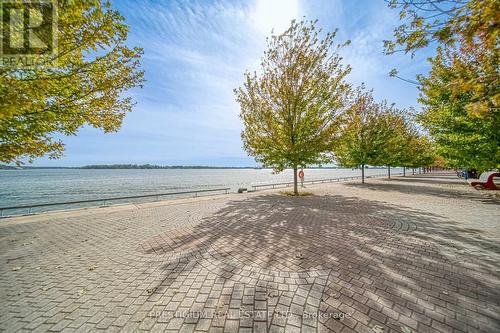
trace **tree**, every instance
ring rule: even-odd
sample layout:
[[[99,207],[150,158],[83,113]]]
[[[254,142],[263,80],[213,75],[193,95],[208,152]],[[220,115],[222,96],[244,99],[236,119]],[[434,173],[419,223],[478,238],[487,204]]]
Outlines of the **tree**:
[[[472,80],[470,84],[465,86],[461,83],[459,77],[467,75],[473,78],[483,75],[480,71],[472,69],[459,59],[455,53],[439,49],[437,56],[431,60],[432,68],[428,76],[419,78],[421,85],[421,96],[419,100],[424,106],[424,111],[418,118],[434,139],[438,147],[437,153],[448,161],[450,166],[474,168],[480,170],[486,170],[500,167],[500,111],[497,103],[494,99],[484,103],[474,103],[475,89],[482,90],[481,86],[475,87],[473,82],[481,82]],[[498,93],[498,84],[487,85],[487,86]]]
[[[388,168],[388,178],[390,179],[391,175],[390,172],[392,166],[401,166],[404,159],[405,151],[409,137],[409,121],[406,111],[397,109],[394,105],[389,105],[385,100],[379,104],[380,112],[379,118],[380,126],[380,139],[383,144],[381,148],[377,153],[373,160],[373,164],[378,165],[386,165]]]
[[[386,0],[390,8],[399,9],[399,13],[402,24],[394,30],[394,40],[384,40],[385,53],[390,54],[401,51],[414,54],[416,50],[432,46],[440,45],[444,47],[458,48],[462,45],[482,44],[489,49],[496,49],[499,29],[498,15],[500,8],[499,2],[494,0]],[[398,50],[398,46],[403,47]]]
[[[129,27],[124,22],[124,18],[107,3],[97,0],[81,1],[59,0],[57,9],[58,15],[57,27],[58,51],[47,64],[29,68],[0,68],[0,94],[2,111],[0,115],[0,161],[8,163],[14,162],[20,164],[26,159],[30,162],[35,158],[48,154],[50,158],[58,158],[63,154],[64,144],[55,137],[62,135],[75,135],[79,128],[87,124],[108,133],[118,130],[126,113],[132,110],[133,103],[131,98],[124,96],[124,92],[132,87],[141,86],[143,79],[143,73],[139,68],[139,60],[143,50],[136,47],[132,48],[125,46]]]
[[[446,160],[442,157],[438,155],[434,155],[433,158],[432,166],[437,168],[442,169],[449,168],[449,166]]]
[[[338,143],[335,148],[335,154],[337,162],[342,166],[347,167],[360,167],[362,172],[362,183],[364,183],[364,176],[365,166],[373,163],[377,158],[380,153],[385,147],[385,133],[381,119],[380,107],[373,99],[372,91],[366,91],[363,86],[358,88],[354,99],[351,103],[344,116],[341,133]]]
[[[437,47],[437,54],[431,60],[432,69],[428,76],[418,75],[418,82],[421,93],[420,101],[424,104],[424,113],[420,119],[438,146],[438,154],[447,159],[451,166],[465,166],[482,170],[498,167],[500,163],[499,141],[500,137],[500,79],[498,45],[500,26],[498,19],[500,4],[497,0],[441,1],[394,0],[389,2],[390,7],[400,9],[400,18],[404,23],[395,29],[395,40],[385,42],[385,49],[388,54],[400,51],[409,52],[413,55],[416,50],[433,45]],[[397,75],[397,71],[392,71],[392,75]]]
[[[400,142],[399,151],[399,159],[398,164],[403,167],[403,174],[405,175],[406,168],[416,168],[426,166],[430,166],[433,162],[435,158],[435,154],[433,146],[426,136],[423,135],[417,126],[415,113],[412,109],[410,112],[403,111],[396,114],[399,119],[398,134]]]
[[[432,165],[436,159],[436,156],[432,145],[426,137],[413,132],[410,135],[407,141],[405,148],[403,152],[402,161],[401,165],[406,168],[413,168],[426,167]]]
[[[243,122],[242,140],[245,151],[265,166],[272,167],[278,172],[291,167],[294,171],[294,193],[298,195],[297,178],[297,167],[329,162],[331,158],[330,153],[333,149],[339,130],[339,115],[343,110],[349,86],[344,80],[351,68],[341,65],[341,59],[336,50],[346,44],[340,45],[332,52],[335,33],[329,33],[321,40],[320,31],[315,26],[316,21],[308,22],[298,22],[292,21],[291,25],[282,35],[273,35],[268,41],[268,48],[263,57],[259,74],[246,72],[244,85],[234,91],[241,110],[240,116]]]
[[[433,45],[437,47],[438,54],[431,63],[442,62],[444,56],[453,63],[453,67],[456,73],[450,83],[454,86],[455,91],[468,94],[466,109],[479,115],[485,115],[498,110],[500,99],[498,39],[500,34],[500,25],[498,17],[500,10],[500,2],[493,0],[448,0],[444,1],[430,0],[390,0],[389,7],[400,9],[400,17],[403,23],[394,30],[394,41],[384,41],[385,53],[390,54],[400,51],[413,54],[416,50]],[[397,71],[391,71],[392,75],[397,75]],[[421,85],[423,79],[422,75],[419,80]],[[398,45],[403,48],[397,50]]]

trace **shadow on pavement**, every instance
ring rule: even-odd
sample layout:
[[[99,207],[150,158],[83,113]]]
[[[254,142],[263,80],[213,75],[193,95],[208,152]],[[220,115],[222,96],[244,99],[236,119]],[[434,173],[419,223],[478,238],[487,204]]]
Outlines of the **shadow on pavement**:
[[[429,195],[444,198],[450,198],[452,199],[457,198],[471,200],[480,203],[496,205],[500,205],[500,201],[490,197],[485,197],[478,193],[470,192],[451,188],[421,185],[424,184],[434,184],[438,183],[437,181],[423,180],[417,180],[400,178],[396,178],[391,181],[386,181],[374,183],[366,182],[365,184],[357,183],[349,183],[344,185],[352,187],[367,189],[375,191],[390,192],[396,192],[415,195]],[[461,184],[456,182],[438,182],[441,184]],[[417,183],[420,185],[413,185],[410,183]]]
[[[213,215],[207,217],[190,232],[175,238],[164,237],[173,252],[176,248],[189,249],[186,256],[189,270],[194,267],[207,269],[216,274],[218,281],[241,281],[243,271],[251,271],[251,283],[273,289],[279,284],[268,280],[267,276],[319,270],[329,270],[326,288],[323,293],[320,309],[336,309],[349,315],[343,323],[329,318],[321,323],[330,329],[337,330],[333,327],[356,325],[371,327],[378,324],[401,332],[401,326],[407,326],[418,332],[430,330],[485,331],[500,331],[500,268],[498,259],[500,248],[497,243],[459,229],[446,217],[405,207],[338,195],[291,197],[272,194],[233,201]],[[441,189],[438,193],[429,187],[394,184],[349,184],[377,191],[398,191],[406,193],[420,192],[438,196],[451,197],[459,194]],[[159,287],[165,287],[175,282],[184,270],[168,273]]]

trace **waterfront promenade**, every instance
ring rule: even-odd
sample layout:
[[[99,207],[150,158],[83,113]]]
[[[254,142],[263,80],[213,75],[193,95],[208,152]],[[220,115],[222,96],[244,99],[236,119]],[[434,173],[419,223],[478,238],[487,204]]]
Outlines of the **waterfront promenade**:
[[[467,186],[453,174],[434,174],[369,180],[363,185],[358,181],[307,186],[312,196],[290,197],[279,194],[278,190],[53,213],[0,220],[0,331],[87,331],[257,332],[500,332],[500,201]]]

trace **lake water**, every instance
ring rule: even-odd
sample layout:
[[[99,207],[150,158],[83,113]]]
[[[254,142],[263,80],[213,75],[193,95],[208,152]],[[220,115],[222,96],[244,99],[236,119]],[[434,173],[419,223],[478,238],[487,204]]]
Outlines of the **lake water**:
[[[0,207],[103,198],[112,197],[163,193],[167,192],[229,187],[234,192],[240,187],[246,187],[250,189],[252,185],[294,181],[292,169],[274,175],[270,169],[122,169],[32,169],[30,170],[0,170]],[[306,169],[305,174],[305,180],[324,179],[360,175],[361,170],[343,169]],[[386,169],[367,169],[365,175],[379,175],[388,173]],[[393,172],[402,172],[396,167]]]

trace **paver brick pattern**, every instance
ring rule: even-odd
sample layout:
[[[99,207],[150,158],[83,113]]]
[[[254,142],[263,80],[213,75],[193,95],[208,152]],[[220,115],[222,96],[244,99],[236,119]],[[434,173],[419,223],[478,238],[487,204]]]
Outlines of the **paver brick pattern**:
[[[79,214],[42,214],[38,216],[0,220],[0,331],[75,331],[274,332],[500,332],[500,207],[498,202],[471,190],[449,175],[432,174],[387,180],[369,180],[368,184],[347,183],[312,186],[313,196],[288,197],[272,191],[162,204],[129,206],[119,210],[91,209]]]

